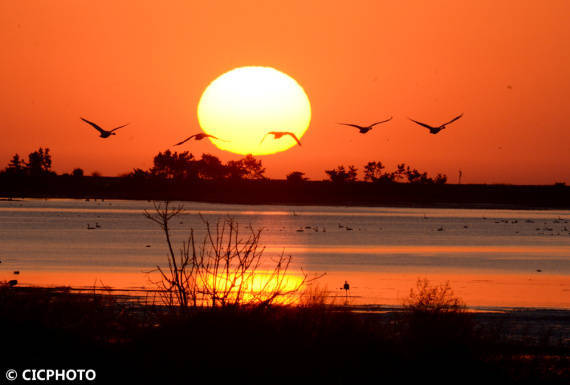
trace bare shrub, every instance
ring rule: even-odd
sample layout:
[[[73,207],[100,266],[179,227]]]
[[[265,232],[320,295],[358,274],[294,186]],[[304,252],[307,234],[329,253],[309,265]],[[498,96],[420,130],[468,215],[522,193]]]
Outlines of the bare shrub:
[[[326,286],[312,285],[311,284],[305,286],[305,287],[300,294],[299,307],[325,307],[334,306],[336,297],[332,296]],[[324,274],[316,276],[313,279],[321,278]]]
[[[416,283],[416,289],[411,288],[409,296],[404,302],[404,309],[411,312],[434,313],[452,313],[463,312],[466,310],[466,306],[460,298],[455,296],[448,282],[444,284],[432,286],[428,279],[418,279]]]
[[[404,301],[404,310],[396,326],[403,344],[413,348],[407,353],[417,357],[429,356],[428,365],[434,360],[464,357],[469,357],[477,352],[472,350],[473,344],[477,337],[471,313],[467,312],[466,306],[460,298],[455,296],[448,282],[440,285],[431,285],[427,279],[418,279],[415,289],[411,289],[409,297]]]
[[[262,229],[256,230],[250,225],[246,227],[245,236],[241,234],[239,224],[231,217],[218,220],[214,226],[201,216],[207,235],[198,243],[192,229],[176,255],[170,235],[169,221],[184,210],[182,206],[170,207],[169,202],[160,203],[154,202],[154,212],[145,211],[144,216],[160,225],[165,235],[168,251],[168,270],[158,265],[156,269],[160,274],[161,280],[157,282],[163,301],[166,305],[184,308],[201,306],[222,307],[251,305],[266,306],[277,303],[285,304],[293,302],[292,297],[303,287],[308,278],[307,274],[293,275],[288,273],[292,257],[282,254],[274,258],[263,258],[264,247],[260,245]]]

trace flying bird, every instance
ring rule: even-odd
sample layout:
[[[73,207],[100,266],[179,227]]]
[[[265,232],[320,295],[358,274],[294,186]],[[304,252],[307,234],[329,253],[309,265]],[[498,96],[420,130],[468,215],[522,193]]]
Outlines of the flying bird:
[[[261,143],[262,143],[267,135],[273,135],[274,137],[274,139],[279,139],[285,135],[289,135],[290,136],[297,142],[299,146],[301,146],[301,142],[300,141],[294,133],[290,132],[280,132],[272,131],[265,134],[265,135],[260,142]]]
[[[389,119],[377,122],[374,123],[368,126],[362,126],[354,124],[346,123],[339,123],[339,124],[353,127],[357,128],[361,134],[364,134],[371,130],[375,125],[383,123],[390,121],[393,117],[390,117]]]
[[[175,146],[181,145],[189,140],[193,138],[198,141],[203,139],[207,137],[210,137],[214,139],[220,140],[222,140],[212,135],[207,134],[203,133],[197,133],[199,134],[194,134],[180,142],[176,143]]]
[[[112,135],[116,135],[115,131],[129,124],[129,123],[122,125],[111,130],[105,130],[96,124],[81,117],[80,118],[80,119],[94,127],[94,128],[100,132],[100,137],[102,138],[106,138]]]
[[[441,126],[432,126],[415,120],[410,118],[409,119],[417,124],[418,124],[425,127],[429,130],[431,134],[436,134],[442,130],[446,128],[446,126],[455,121],[463,116],[463,113],[448,122],[440,125]]]

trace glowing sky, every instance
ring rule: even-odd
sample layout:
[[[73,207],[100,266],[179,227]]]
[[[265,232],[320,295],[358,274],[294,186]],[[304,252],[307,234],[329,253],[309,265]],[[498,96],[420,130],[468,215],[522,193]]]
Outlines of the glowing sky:
[[[196,108],[203,90],[214,78],[235,67],[249,65],[271,66],[295,78],[304,88],[311,102],[312,120],[301,147],[296,146],[285,152],[261,157],[270,177],[282,178],[292,170],[305,171],[311,179],[324,179],[324,171],[340,164],[361,166],[370,160],[381,160],[391,168],[401,161],[431,173],[444,172],[456,183],[458,169],[463,170],[463,182],[541,183],[570,182],[570,133],[567,112],[570,95],[570,2],[553,0],[403,1],[119,1],[0,1],[0,42],[2,49],[0,64],[0,169],[16,152],[24,156],[41,146],[51,148],[54,170],[69,173],[75,166],[113,176],[138,168],[149,168],[154,155],[193,133],[199,132]],[[182,146],[199,156],[206,151],[225,161],[242,157],[216,149],[207,139]],[[464,117],[436,136],[409,121],[408,117],[434,124],[444,122],[463,112]],[[79,120],[80,115],[109,128],[131,122],[109,140],[100,139],[94,130]],[[337,122],[370,123],[394,115],[394,120],[363,135]]]

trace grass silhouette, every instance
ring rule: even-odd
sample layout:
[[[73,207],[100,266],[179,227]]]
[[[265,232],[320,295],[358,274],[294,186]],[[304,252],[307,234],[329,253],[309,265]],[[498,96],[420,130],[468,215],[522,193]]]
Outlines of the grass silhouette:
[[[418,312],[408,309],[378,314],[356,313],[345,307],[326,304],[319,295],[313,295],[314,303],[308,301],[294,305],[227,307],[199,307],[187,312],[173,311],[171,307],[94,292],[82,293],[61,289],[11,287],[4,283],[0,288],[0,327],[3,331],[2,346],[5,353],[4,366],[17,369],[40,367],[79,367],[96,369],[98,383],[124,382],[129,383],[251,383],[255,384],[322,383],[360,384],[375,381],[405,383],[436,380],[440,383],[534,383],[557,384],[567,383],[569,347],[562,339],[543,338],[542,334],[513,337],[512,315],[482,315],[466,312]],[[568,322],[569,318],[561,314],[561,322]]]

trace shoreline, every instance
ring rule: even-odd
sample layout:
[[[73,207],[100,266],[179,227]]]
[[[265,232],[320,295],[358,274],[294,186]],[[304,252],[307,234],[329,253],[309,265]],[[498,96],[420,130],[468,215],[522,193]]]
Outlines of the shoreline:
[[[172,202],[178,202],[237,205],[258,206],[319,207],[332,207],[387,208],[435,209],[479,210],[546,211],[566,211],[570,210],[570,204],[566,207],[554,206],[534,206],[510,204],[482,203],[447,203],[443,202],[428,204],[420,204],[412,202],[404,203],[385,203],[363,202],[341,202],[337,203],[325,202],[314,202],[304,203],[280,201],[256,203],[248,202],[225,200],[214,200],[176,199]],[[82,201],[96,200],[149,202],[156,201],[163,201],[163,199],[151,199],[136,197],[110,197],[106,195],[86,195],[82,196],[64,195],[28,195],[14,196],[0,195],[0,202],[15,202],[27,200],[84,200]]]
[[[23,178],[0,178],[0,196],[4,199],[39,198],[150,200],[191,201],[196,202],[259,205],[377,207],[443,208],[471,209],[570,210],[570,187],[564,184],[544,185],[472,184],[446,184],[376,183],[363,182],[337,183],[326,181],[304,181],[295,183],[284,180],[204,180],[176,181],[169,179],[138,179],[119,177],[95,177],[46,176]]]
[[[27,284],[23,285],[17,284],[11,290],[26,292],[47,292],[55,295],[59,294],[96,295],[106,296],[123,299],[125,303],[130,303],[137,304],[141,306],[164,306],[153,303],[151,305],[140,300],[148,301],[148,296],[141,295],[147,293],[160,293],[161,289],[151,289],[135,288],[125,289],[100,286],[102,287],[75,287],[64,285],[39,285]],[[555,313],[568,319],[570,329],[570,308],[558,307],[528,306],[502,306],[484,305],[470,306],[467,304],[465,309],[467,313],[474,315],[518,314],[522,316],[527,315],[535,317],[539,317]],[[386,304],[353,304],[347,303],[343,304],[339,304],[332,302],[324,305],[340,311],[348,311],[360,314],[376,315],[390,313],[398,313],[404,311],[404,305]],[[344,299],[343,295],[333,297],[335,298]],[[126,293],[142,293],[138,295],[125,294]],[[5,284],[1,280],[0,284]],[[296,306],[295,302],[291,306]]]

